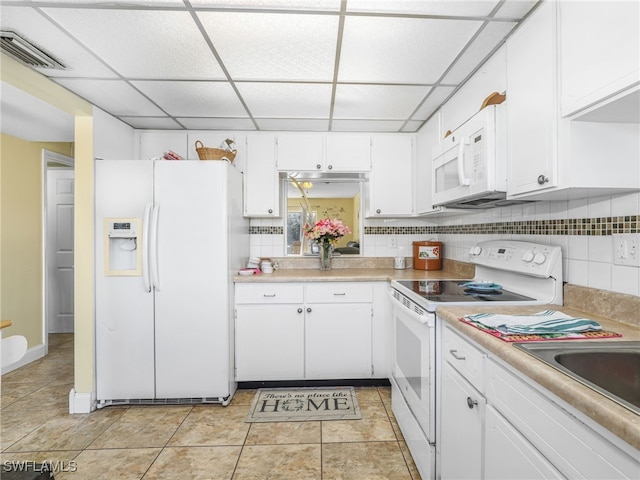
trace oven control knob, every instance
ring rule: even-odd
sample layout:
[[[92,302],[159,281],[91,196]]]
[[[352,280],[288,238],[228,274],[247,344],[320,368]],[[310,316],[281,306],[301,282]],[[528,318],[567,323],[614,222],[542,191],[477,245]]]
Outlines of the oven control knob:
[[[543,264],[546,260],[546,256],[544,254],[540,253],[536,253],[533,262],[539,265]]]
[[[476,245],[477,246],[473,246],[470,250],[470,253],[472,256],[476,256],[480,254],[482,252],[482,248],[481,247]]]
[[[523,261],[527,263],[531,262],[534,258],[534,254],[531,250],[527,250],[524,254],[522,258]]]

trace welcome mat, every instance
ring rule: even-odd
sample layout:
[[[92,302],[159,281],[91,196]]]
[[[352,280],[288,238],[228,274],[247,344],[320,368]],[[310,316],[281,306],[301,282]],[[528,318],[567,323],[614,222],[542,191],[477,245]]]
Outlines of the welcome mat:
[[[323,388],[294,388],[260,389],[256,393],[249,412],[245,420],[247,422],[293,422],[327,420],[357,420],[362,418],[354,387],[327,387]]]

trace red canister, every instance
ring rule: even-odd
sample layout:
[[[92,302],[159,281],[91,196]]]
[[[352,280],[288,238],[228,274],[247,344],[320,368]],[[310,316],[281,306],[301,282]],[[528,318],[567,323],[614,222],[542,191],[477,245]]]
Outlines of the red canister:
[[[420,270],[442,270],[442,242],[426,241],[413,241],[413,268]]]

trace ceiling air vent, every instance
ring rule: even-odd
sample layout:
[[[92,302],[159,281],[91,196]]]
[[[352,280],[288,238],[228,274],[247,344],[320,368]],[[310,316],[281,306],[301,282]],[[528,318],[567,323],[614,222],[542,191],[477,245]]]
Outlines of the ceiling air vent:
[[[21,62],[31,67],[42,68],[65,69],[65,66],[45,52],[19,36],[15,32],[0,31],[0,50],[4,53]]]

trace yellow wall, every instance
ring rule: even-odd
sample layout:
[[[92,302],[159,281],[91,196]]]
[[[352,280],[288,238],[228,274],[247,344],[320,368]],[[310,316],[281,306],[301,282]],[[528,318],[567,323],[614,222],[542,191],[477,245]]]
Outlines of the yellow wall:
[[[352,233],[341,238],[336,245],[338,247],[344,247],[350,241],[357,237],[358,233],[358,219],[357,214],[354,210],[354,206],[355,200],[351,198],[308,198],[312,213],[316,212],[318,220],[325,218],[335,219],[336,218],[340,220],[351,229]],[[289,211],[293,211],[300,210],[300,200],[292,198],[288,200],[288,207]]]
[[[43,189],[42,148],[71,157],[73,148],[72,143],[45,143],[29,142],[2,133],[0,148],[0,246],[1,252],[0,315],[2,319],[11,320],[14,324],[2,333],[6,336],[16,334],[24,335],[27,339],[30,348],[43,343],[43,278],[42,274],[43,256]]]

